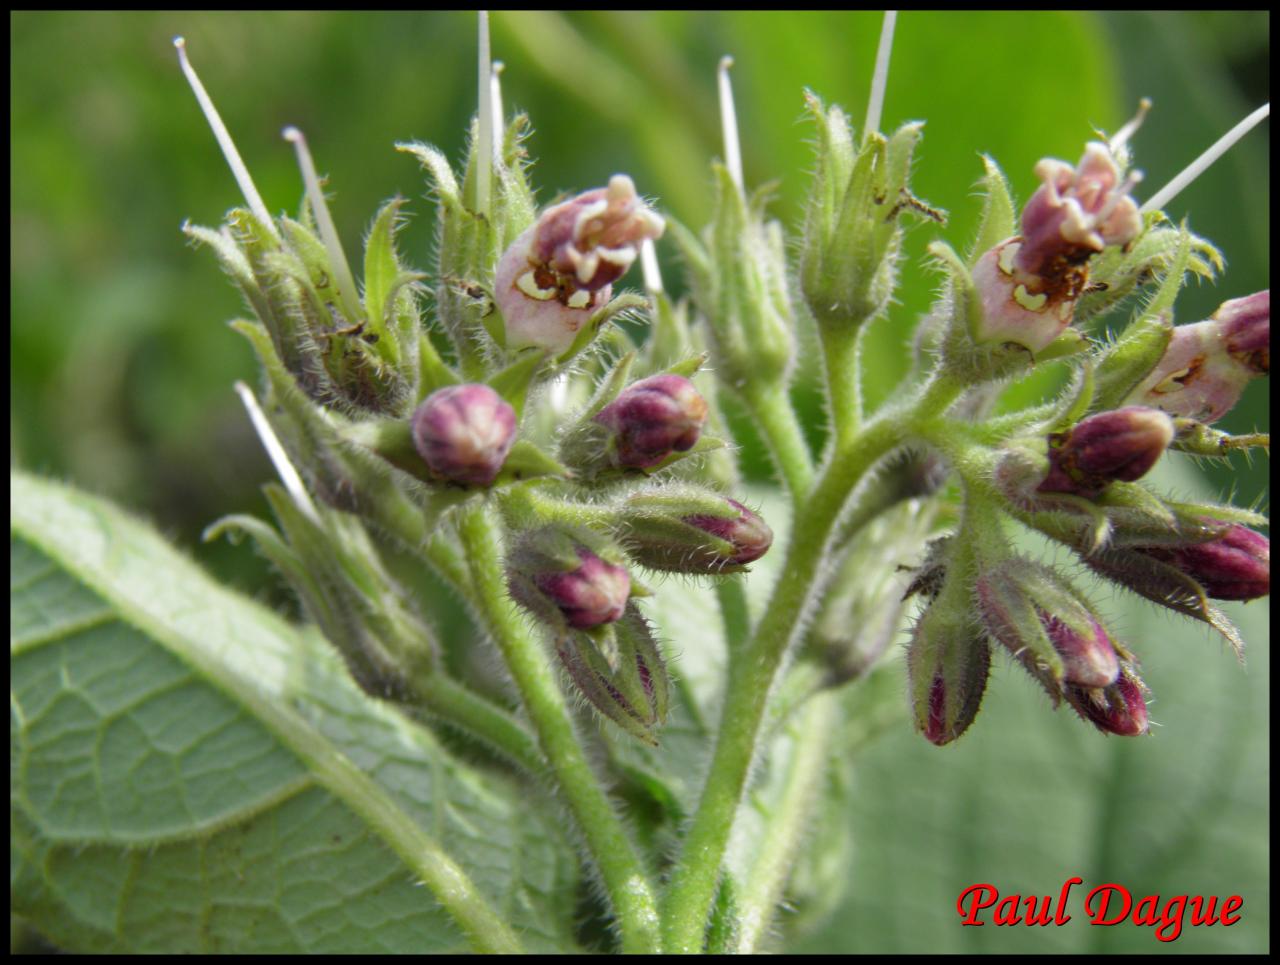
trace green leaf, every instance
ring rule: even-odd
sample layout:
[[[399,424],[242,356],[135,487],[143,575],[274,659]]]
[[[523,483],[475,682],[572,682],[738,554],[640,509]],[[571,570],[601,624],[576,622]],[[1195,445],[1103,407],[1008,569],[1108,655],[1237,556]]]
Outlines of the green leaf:
[[[98,498],[19,473],[11,478],[11,889],[13,909],[66,950],[154,952],[443,952],[477,948],[562,950],[570,946],[576,859],[535,795],[459,763],[424,729],[356,689],[332,649],[313,632],[301,632],[253,602],[218,586],[144,524]]]

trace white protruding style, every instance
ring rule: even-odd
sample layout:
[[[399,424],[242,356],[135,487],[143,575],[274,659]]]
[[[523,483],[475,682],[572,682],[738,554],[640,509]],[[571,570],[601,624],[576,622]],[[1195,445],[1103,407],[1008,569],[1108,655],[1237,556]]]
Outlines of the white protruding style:
[[[355,281],[344,252],[321,188],[314,164],[302,132],[294,126],[283,129],[282,136],[294,145],[307,196],[321,237],[336,275],[340,299],[349,324],[356,324],[363,316],[357,294]]]
[[[864,141],[879,130],[887,84],[890,57],[896,21],[897,11],[885,11],[872,81],[864,130]]]
[[[279,237],[272,219],[228,131],[210,97],[187,57],[184,37],[174,37],[173,43],[178,53],[180,65],[248,205],[254,215],[275,238]]]
[[[1145,214],[1150,211],[1163,209],[1179,193],[1184,189],[1254,127],[1269,116],[1269,102],[1254,111],[1236,125],[1141,206],[1140,211]]]
[[[262,410],[252,390],[243,381],[238,381],[233,385],[246,409],[256,433],[273,464],[286,490],[300,510],[318,525],[322,525],[319,513],[306,490],[301,478]]]
[[[641,242],[640,257],[645,289],[652,295],[660,294],[663,290],[663,283],[658,262],[656,256],[656,248],[652,239],[646,238]]]
[[[1108,146],[1112,154],[1115,155],[1122,150],[1133,135],[1142,125],[1146,117],[1153,105],[1150,99],[1145,97],[1140,100],[1137,112],[1134,117],[1124,124],[1108,142]]]
[[[495,61],[492,65],[490,83],[490,91],[493,137],[493,161],[495,168],[500,168],[502,164],[503,141],[505,132],[505,119],[501,89],[500,75],[506,67],[502,61]]]
[[[478,62],[478,143],[475,147],[476,175],[476,212],[487,219],[489,215],[492,165],[494,153],[494,131],[492,97],[492,72],[488,12],[479,10]]]
[[[741,193],[744,187],[740,145],[734,100],[729,74],[729,70],[733,64],[733,58],[726,55],[719,62],[717,74],[725,160],[725,164],[731,179]]]

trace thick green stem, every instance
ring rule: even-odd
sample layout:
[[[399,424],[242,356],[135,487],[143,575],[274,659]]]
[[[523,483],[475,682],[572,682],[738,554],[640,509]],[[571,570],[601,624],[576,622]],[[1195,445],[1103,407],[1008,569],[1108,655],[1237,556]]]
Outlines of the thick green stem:
[[[542,646],[533,638],[526,623],[513,607],[505,588],[499,538],[487,509],[478,507],[464,511],[459,527],[470,564],[473,589],[482,620],[500,650],[561,791],[577,823],[616,915],[624,953],[650,953],[660,951],[659,919],[653,891],[643,867],[617,815],[586,760],[555,675]]]
[[[850,446],[832,460],[797,515],[782,572],[757,631],[741,656],[730,663],[729,681],[716,748],[698,810],[689,831],[665,900],[666,947],[672,952],[701,952],[705,926],[720,875],[720,865],[750,766],[772,681],[787,649],[801,629],[804,612],[820,589],[823,560],[849,494],[867,469],[902,440],[901,425],[897,419],[882,418],[867,425]]]
[[[835,692],[823,691],[813,697],[792,729],[796,740],[796,748],[790,759],[782,798],[771,814],[765,839],[738,901],[738,926],[734,951],[740,954],[753,954],[767,930],[780,903],[783,891],[805,838],[826,771],[832,735],[836,727],[839,705]]]
[[[540,775],[546,772],[547,764],[532,734],[517,720],[505,711],[444,674],[433,671],[415,682],[415,695],[420,701],[416,708],[469,736],[482,741],[509,758],[531,775]]]
[[[801,426],[788,397],[786,387],[781,385],[749,397],[743,395],[743,401],[749,410],[789,493],[797,505],[812,486],[814,472],[811,455]]]
[[[862,414],[859,323],[850,321],[838,327],[831,324],[820,327],[833,437],[838,448],[848,447],[861,422]]]

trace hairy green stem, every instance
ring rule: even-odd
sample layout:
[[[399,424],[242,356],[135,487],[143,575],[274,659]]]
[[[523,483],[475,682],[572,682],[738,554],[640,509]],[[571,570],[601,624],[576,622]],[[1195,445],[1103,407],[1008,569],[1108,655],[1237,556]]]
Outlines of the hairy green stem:
[[[587,762],[554,673],[543,649],[512,605],[504,584],[499,536],[487,508],[474,507],[463,512],[459,527],[471,570],[473,588],[482,621],[502,653],[542,749],[595,864],[617,920],[623,952],[648,953],[660,951],[659,921],[655,896],[644,869],[619,818]]]
[[[824,691],[815,695],[793,726],[796,748],[789,761],[782,798],[771,814],[763,844],[738,900],[738,926],[733,951],[742,954],[755,953],[781,902],[782,893],[804,841],[827,769],[832,735],[836,727],[839,707],[836,692]]]
[[[725,633],[725,637],[730,654],[737,652],[746,644],[750,634],[751,622],[745,590],[741,577],[734,576],[721,579],[715,586],[716,595],[720,606]]]
[[[862,420],[861,371],[859,357],[861,324],[851,320],[838,327],[831,324],[820,326],[820,332],[832,425],[832,437],[837,448],[848,447]]]
[[[423,676],[414,682],[415,694],[420,701],[416,708],[469,736],[482,741],[514,762],[530,774],[539,775],[546,772],[547,764],[532,734],[509,713],[442,673],[434,672]]]
[[[796,506],[812,486],[814,472],[811,454],[801,426],[789,399],[785,386],[779,385],[748,398],[745,394],[741,397],[763,437],[771,458]]]
[[[768,695],[782,658],[801,628],[803,614],[819,590],[821,565],[845,504],[856,483],[875,462],[901,441],[901,425],[898,419],[881,418],[867,425],[844,452],[838,452],[805,500],[794,524],[786,559],[764,616],[740,658],[730,662],[728,687],[716,747],[698,809],[685,841],[664,905],[667,949],[687,953],[701,951],[707,918],[719,879],[721,862],[753,757]]]

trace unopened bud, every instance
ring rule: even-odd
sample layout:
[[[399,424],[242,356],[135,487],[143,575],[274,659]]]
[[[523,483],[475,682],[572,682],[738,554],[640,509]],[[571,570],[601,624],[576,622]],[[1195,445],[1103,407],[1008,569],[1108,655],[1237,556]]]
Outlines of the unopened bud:
[[[1240,524],[1232,524],[1223,533],[1206,542],[1190,542],[1177,546],[1152,546],[1139,548],[1138,552],[1174,567],[1193,579],[1203,587],[1207,595],[1214,599],[1246,601],[1269,595],[1269,538]]]
[[[1162,358],[1153,371],[1139,384],[1126,401],[1157,407],[1170,414],[1208,423],[1216,422],[1236,405],[1249,381],[1269,372],[1269,290],[1223,303],[1210,320],[1177,327]]]
[[[414,445],[422,459],[433,472],[452,482],[482,486],[491,484],[501,468],[515,439],[516,421],[514,409],[496,391],[484,384],[472,383],[443,388],[429,395],[414,412],[411,425]]]
[[[908,651],[908,670],[910,694],[916,727],[931,743],[941,746],[958,739],[975,719],[985,692],[990,666],[990,648],[983,636],[970,624],[966,615],[944,610],[934,603],[924,613],[916,625]]]
[[[736,500],[698,490],[680,488],[663,492],[638,494],[627,500],[620,513],[620,520],[630,556],[650,569],[689,573],[725,573],[738,571],[764,555],[772,544],[773,532],[761,517]]]
[[[1174,438],[1173,420],[1160,410],[1137,405],[1089,416],[1067,431],[1050,436],[1048,455],[1051,469],[1037,491],[1073,493],[1088,496],[1096,495],[1112,481],[1134,481],[1145,475],[1155,464]]]
[[[1108,632],[1070,584],[1049,568],[1018,557],[993,566],[980,575],[975,586],[981,615],[989,634],[1005,646],[1046,689],[1056,702],[1063,683],[1092,687],[1104,687],[1114,683],[1121,668],[1116,648]]]
[[[575,629],[589,629],[616,621],[623,614],[630,592],[630,578],[617,553],[602,538],[584,531],[547,528],[524,535],[511,555],[508,565],[509,585],[513,598],[545,620]]]
[[[621,468],[648,468],[658,465],[675,452],[686,452],[697,442],[708,415],[707,402],[688,379],[674,374],[660,374],[641,380],[628,388],[596,414],[594,421],[613,432],[608,445],[610,463]]]
[[[1213,315],[1213,319],[1218,325],[1228,354],[1239,363],[1256,375],[1269,375],[1269,289],[1252,295],[1224,302]]]
[[[495,299],[504,319],[508,348],[534,346],[561,352],[569,348],[581,328],[611,297],[611,283],[621,277],[636,259],[641,241],[661,237],[664,221],[636,194],[634,183],[625,175],[614,175],[607,187],[589,191],[547,209],[535,224],[516,239],[500,259],[495,277]]]
[[[1149,730],[1149,721],[1142,682],[1127,665],[1114,683],[1104,688],[1092,688],[1070,685],[1065,688],[1064,697],[1082,718],[1092,723],[1101,731],[1122,736],[1140,736]]]

